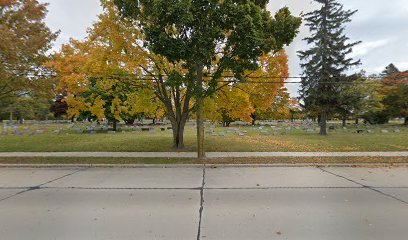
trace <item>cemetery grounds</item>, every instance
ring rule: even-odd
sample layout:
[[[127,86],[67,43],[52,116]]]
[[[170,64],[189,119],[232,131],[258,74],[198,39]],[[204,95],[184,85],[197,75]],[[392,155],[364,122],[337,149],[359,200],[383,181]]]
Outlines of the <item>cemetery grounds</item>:
[[[206,122],[206,138],[205,147],[207,152],[389,152],[408,151],[408,129],[397,122],[384,125],[373,125],[348,123],[346,127],[342,127],[340,122],[332,122],[328,124],[332,126],[328,136],[323,137],[318,135],[318,127],[316,123],[302,121],[290,122],[269,121],[252,126],[239,122],[234,123],[228,128]],[[68,122],[42,121],[29,121],[23,124],[11,123],[3,123],[0,138],[0,152],[168,152],[175,151],[172,147],[172,130],[169,124],[152,125],[148,123],[129,126],[120,124],[116,132],[110,130],[108,125],[85,122],[72,123]],[[176,159],[168,158],[136,159],[122,158],[118,159],[90,158],[0,158],[0,163],[142,163],[146,164],[203,163],[193,159]],[[316,162],[353,162],[357,159],[349,158],[269,158],[247,159],[225,159],[209,160],[205,163],[266,163],[287,162],[291,163]],[[185,147],[182,152],[196,152],[196,133],[194,122],[188,122],[185,131]],[[358,158],[358,162],[408,162],[406,158],[367,158]]]

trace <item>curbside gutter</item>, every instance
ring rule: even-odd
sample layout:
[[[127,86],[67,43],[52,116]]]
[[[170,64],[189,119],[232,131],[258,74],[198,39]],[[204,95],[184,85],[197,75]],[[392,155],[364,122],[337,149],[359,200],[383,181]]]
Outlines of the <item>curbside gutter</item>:
[[[67,168],[71,169],[84,168],[267,168],[306,167],[318,168],[323,167],[353,168],[356,167],[366,168],[385,167],[401,167],[403,168],[408,167],[408,163],[347,163],[343,164],[335,163],[303,163],[285,164],[277,163],[275,164],[0,164],[0,168]]]

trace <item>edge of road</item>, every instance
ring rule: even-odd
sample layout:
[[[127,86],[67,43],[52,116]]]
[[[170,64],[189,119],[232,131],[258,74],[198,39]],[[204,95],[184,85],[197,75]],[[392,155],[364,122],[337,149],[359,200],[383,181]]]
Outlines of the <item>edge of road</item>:
[[[12,158],[13,157],[102,157],[131,158],[193,158],[197,157],[196,152],[0,152],[0,157]],[[208,159],[225,158],[272,157],[408,157],[408,151],[400,151],[396,152],[207,152],[206,154]]]
[[[275,164],[0,164],[0,168],[262,168],[295,167],[343,167],[347,168],[354,167],[356,168],[361,167],[373,168],[378,167],[408,167],[408,163],[347,163],[343,164],[335,163],[305,163],[285,164],[277,163]]]

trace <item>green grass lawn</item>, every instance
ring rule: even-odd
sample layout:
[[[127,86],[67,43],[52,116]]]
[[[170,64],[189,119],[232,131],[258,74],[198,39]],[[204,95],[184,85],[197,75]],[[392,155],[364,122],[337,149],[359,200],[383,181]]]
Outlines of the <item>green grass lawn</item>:
[[[297,152],[310,151],[408,151],[408,129],[402,127],[400,133],[394,133],[395,126],[383,126],[375,128],[375,134],[365,133],[361,134],[353,133],[357,129],[351,126],[346,130],[340,128],[326,136],[320,136],[316,133],[308,133],[302,129],[286,131],[287,135],[275,135],[263,136],[258,128],[255,132],[251,126],[235,126],[242,131],[248,131],[247,136],[239,136],[235,132],[227,133],[224,137],[206,135],[206,150],[210,152],[254,152],[293,151]],[[147,152],[161,152],[172,151],[172,136],[170,132],[155,131],[157,133],[142,132],[134,133],[130,132],[111,134],[105,133],[91,134],[87,133],[79,134],[71,130],[64,130],[59,134],[52,133],[52,129],[58,129],[62,125],[50,125],[45,133],[29,136],[25,132],[23,136],[5,135],[0,135],[0,152],[70,152],[83,151],[96,152],[100,151],[104,152],[111,151],[136,152],[140,151]],[[185,141],[186,148],[182,151],[196,151],[195,132],[192,125],[186,126]],[[228,130],[218,126],[215,130],[216,133]],[[380,133],[380,129],[388,129],[390,133]],[[265,127],[271,132],[270,128]]]

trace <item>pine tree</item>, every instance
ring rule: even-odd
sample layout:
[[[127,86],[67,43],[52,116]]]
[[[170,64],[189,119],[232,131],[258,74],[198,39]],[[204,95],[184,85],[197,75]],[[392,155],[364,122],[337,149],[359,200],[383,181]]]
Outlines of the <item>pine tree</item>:
[[[351,21],[351,17],[357,11],[344,10],[343,5],[333,0],[314,0],[321,4],[321,8],[304,15],[306,23],[310,30],[311,36],[304,39],[311,47],[310,49],[298,52],[303,70],[302,88],[299,92],[304,104],[305,110],[318,112],[320,116],[320,135],[327,135],[326,126],[328,115],[333,113],[338,105],[342,103],[342,92],[347,85],[337,83],[347,81],[346,72],[353,66],[360,64],[359,60],[356,61],[349,57],[353,47],[361,42],[356,42],[352,43],[349,38],[345,35],[345,24]]]
[[[385,78],[395,74],[400,73],[400,70],[392,63],[387,66],[386,67],[384,71],[379,75],[384,78]]]

